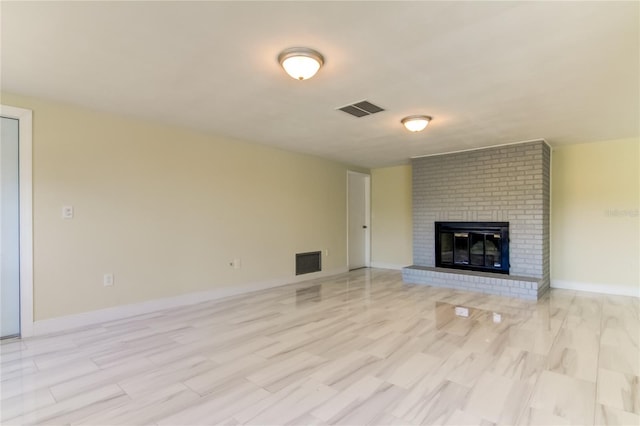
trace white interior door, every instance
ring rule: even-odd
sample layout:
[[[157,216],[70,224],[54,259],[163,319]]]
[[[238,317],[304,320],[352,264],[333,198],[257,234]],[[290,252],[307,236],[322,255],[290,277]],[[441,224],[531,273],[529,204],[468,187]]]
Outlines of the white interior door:
[[[0,128],[1,132],[0,139],[0,201],[0,305],[0,338],[12,337],[20,335],[20,249],[19,170],[19,123],[17,119],[1,117]]]
[[[369,266],[369,238],[370,234],[369,223],[369,187],[370,179],[369,175],[353,172],[348,172],[348,265],[350,270]]]

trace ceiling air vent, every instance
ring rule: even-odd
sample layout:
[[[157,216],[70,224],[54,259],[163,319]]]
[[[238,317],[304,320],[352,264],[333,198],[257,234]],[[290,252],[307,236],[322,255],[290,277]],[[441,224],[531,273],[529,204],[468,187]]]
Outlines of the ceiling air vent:
[[[353,104],[338,108],[337,109],[356,117],[362,117],[384,111],[384,109],[365,100],[365,101],[358,102]]]

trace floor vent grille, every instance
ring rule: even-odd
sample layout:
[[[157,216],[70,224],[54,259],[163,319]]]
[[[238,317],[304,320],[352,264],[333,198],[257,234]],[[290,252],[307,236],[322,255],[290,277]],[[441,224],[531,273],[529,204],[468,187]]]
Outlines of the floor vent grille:
[[[359,118],[377,113],[385,110],[384,109],[366,100],[341,107],[336,109],[339,110]]]
[[[300,253],[296,254],[296,275],[300,275],[310,273],[321,271],[321,251],[315,252]]]

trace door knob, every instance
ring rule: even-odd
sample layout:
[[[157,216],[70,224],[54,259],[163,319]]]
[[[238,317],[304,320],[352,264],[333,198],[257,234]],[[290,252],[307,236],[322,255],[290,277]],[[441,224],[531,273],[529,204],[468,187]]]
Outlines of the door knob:
[[[363,229],[367,229],[367,226],[365,225],[362,226]]]

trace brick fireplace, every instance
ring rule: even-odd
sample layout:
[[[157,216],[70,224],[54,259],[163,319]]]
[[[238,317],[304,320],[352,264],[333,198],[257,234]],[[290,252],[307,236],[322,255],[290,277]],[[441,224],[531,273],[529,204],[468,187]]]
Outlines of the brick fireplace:
[[[530,299],[536,299],[549,288],[550,147],[543,140],[471,151],[412,159],[413,177],[413,243],[414,265],[403,269],[404,282],[425,284]],[[489,222],[500,222],[508,224],[509,234],[508,255],[509,263],[508,274],[488,272],[484,270],[459,270],[436,267],[436,222],[450,223]]]

